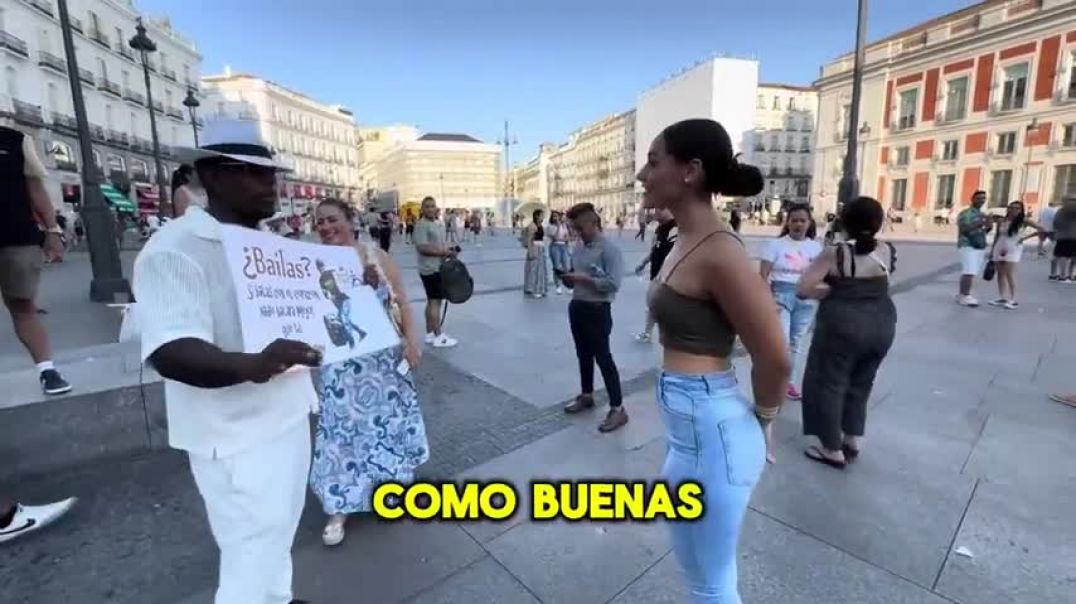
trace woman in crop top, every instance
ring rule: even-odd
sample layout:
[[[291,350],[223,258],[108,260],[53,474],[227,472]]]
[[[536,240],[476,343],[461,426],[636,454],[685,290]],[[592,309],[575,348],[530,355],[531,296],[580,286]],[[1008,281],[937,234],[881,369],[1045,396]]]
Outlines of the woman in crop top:
[[[843,206],[840,219],[847,240],[825,250],[808,269],[799,282],[798,295],[821,300],[804,376],[802,407],[804,435],[817,437],[820,444],[806,449],[805,454],[813,460],[841,470],[858,456],[865,425],[867,405],[877,371],[893,342],[897,317],[889,292],[889,277],[896,265],[896,252],[891,244],[880,245],[875,238],[883,223],[885,215],[880,204],[870,197],[860,197]]]
[[[663,471],[664,478],[674,484],[690,480],[703,484],[705,514],[698,520],[670,523],[673,546],[696,602],[738,603],[736,555],[740,527],[752,491],[765,465],[766,445],[763,426],[769,426],[783,401],[790,372],[789,356],[771,295],[758,275],[742,243],[712,208],[713,195],[750,196],[759,193],[764,185],[758,168],[737,163],[728,132],[713,120],[691,119],[668,126],[651,144],[647,162],[637,177],[643,184],[646,207],[670,209],[678,226],[678,239],[649,291],[648,304],[658,325],[663,349],[663,371],[656,391],[666,431],[668,451]],[[737,333],[753,358],[752,380],[756,403],[754,407],[741,390],[729,359]]]
[[[548,292],[548,277],[545,250],[545,231],[542,225],[543,215],[542,210],[534,210],[532,218],[532,224],[525,229],[522,236],[522,244],[527,250],[524,268],[524,295],[542,299]]]

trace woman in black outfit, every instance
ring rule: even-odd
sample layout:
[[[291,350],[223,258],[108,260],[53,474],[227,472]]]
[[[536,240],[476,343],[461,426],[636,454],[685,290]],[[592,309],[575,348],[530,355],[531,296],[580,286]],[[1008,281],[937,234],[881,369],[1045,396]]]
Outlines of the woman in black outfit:
[[[664,208],[657,211],[655,217],[659,224],[656,228],[654,242],[650,252],[636,268],[636,274],[641,275],[646,266],[650,264],[650,281],[654,280],[660,272],[665,259],[672,249],[677,239],[675,219],[670,211]],[[647,343],[651,341],[651,336],[655,322],[648,306],[647,311],[645,326],[643,331],[635,335],[635,339],[640,342]]]
[[[797,290],[800,297],[821,299],[803,381],[802,415],[804,434],[818,438],[821,446],[811,446],[804,453],[811,459],[841,470],[859,455],[859,438],[864,434],[867,406],[877,371],[894,341],[897,313],[889,292],[890,276],[895,268],[896,252],[891,244],[880,245],[875,237],[882,228],[885,216],[880,204],[870,197],[859,197],[843,207],[839,219],[845,240],[825,249],[800,279]]]

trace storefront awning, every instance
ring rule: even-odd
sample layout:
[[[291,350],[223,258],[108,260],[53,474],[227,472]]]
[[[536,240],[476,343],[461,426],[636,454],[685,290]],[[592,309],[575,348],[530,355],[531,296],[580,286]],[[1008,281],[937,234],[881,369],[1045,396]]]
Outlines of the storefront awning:
[[[137,209],[134,203],[119,191],[112,186],[107,184],[101,184],[100,188],[107,201],[118,211],[134,213]]]

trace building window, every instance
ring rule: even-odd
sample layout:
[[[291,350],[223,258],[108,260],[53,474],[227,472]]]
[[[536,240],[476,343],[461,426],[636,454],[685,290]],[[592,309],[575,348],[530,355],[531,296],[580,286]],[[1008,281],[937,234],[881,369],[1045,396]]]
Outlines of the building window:
[[[765,109],[765,98],[762,94],[757,96],[757,101],[756,108],[759,109]]]
[[[935,209],[950,209],[953,207],[955,186],[955,175],[950,174],[946,175],[939,175],[937,183],[937,196],[935,202]]]
[[[131,173],[132,180],[143,181],[148,180],[149,174],[148,166],[145,161],[138,159],[132,159],[130,163]]]
[[[943,150],[942,159],[946,161],[952,161],[958,158],[959,140],[948,140],[943,143]]]
[[[767,150],[774,151],[779,151],[779,138],[777,134],[771,134],[770,139],[770,143]]]
[[[897,166],[907,166],[910,162],[910,148],[906,146],[896,148],[895,153],[896,157],[895,161]]]
[[[810,152],[810,136],[804,135],[801,139],[800,152]]]
[[[998,134],[997,139],[996,154],[1001,155],[1010,155],[1015,152],[1016,140],[1016,132],[1007,132]]]
[[[111,154],[107,156],[109,172],[114,173],[118,172],[126,174],[126,166],[123,157]]]
[[[99,152],[96,150],[92,150],[92,154],[95,167],[100,171],[102,166]]]
[[[108,80],[107,65],[103,58],[98,58],[97,61],[100,74],[103,80]]]
[[[957,78],[948,81],[946,96],[945,121],[949,122],[962,120],[966,117],[968,84],[969,78],[966,76]]]
[[[778,96],[774,96],[773,99],[772,105],[772,109],[777,110],[781,109],[780,108],[780,99]]]
[[[905,209],[907,186],[907,179],[894,179],[892,186],[892,208],[895,210],[902,211]]]
[[[1060,145],[1067,148],[1076,147],[1076,123],[1065,124],[1063,131],[1063,137]]]
[[[114,29],[117,47],[121,48],[126,47],[126,43],[122,29],[117,25]]]
[[[1029,63],[1022,63],[1004,68],[1001,110],[1014,110],[1023,108],[1025,104]]]
[[[913,128],[916,123],[916,112],[918,101],[918,89],[906,90],[900,93],[900,97],[898,119],[898,130],[903,130]]]
[[[794,110],[796,109],[795,98],[796,97],[789,97],[787,106],[788,110]]]
[[[1055,205],[1060,204],[1065,197],[1076,196],[1076,164],[1058,165],[1055,171],[1054,189],[1053,198],[1051,203]]]
[[[991,173],[991,182],[988,200],[988,206],[992,208],[1002,208],[1006,207],[1010,200],[1010,192],[1012,176],[1012,170],[998,170]]]

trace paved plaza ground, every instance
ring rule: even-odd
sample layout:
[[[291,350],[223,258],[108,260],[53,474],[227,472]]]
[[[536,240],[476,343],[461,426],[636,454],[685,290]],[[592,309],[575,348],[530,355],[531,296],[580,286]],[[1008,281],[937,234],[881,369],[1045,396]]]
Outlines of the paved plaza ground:
[[[740,553],[741,590],[747,603],[1076,603],[1076,465],[1076,410],[1048,401],[1048,392],[1076,389],[1076,286],[1046,282],[1046,263],[1027,252],[1018,277],[1020,310],[955,306],[955,253],[950,242],[901,242],[896,282],[899,336],[874,388],[864,452],[856,465],[841,473],[803,458],[798,403],[788,403],[777,423],[778,463],[767,469],[747,515]],[[39,431],[62,439],[90,426],[59,426],[66,414],[49,414],[50,407],[97,405],[105,422],[107,392],[140,382],[133,351],[113,343],[118,321],[112,310],[85,303],[88,264],[74,256],[49,270],[41,301],[62,363],[78,389],[67,398],[40,404],[32,369],[6,325],[0,328],[0,456],[19,462],[0,475],[2,485],[28,501],[78,495],[82,502],[61,525],[0,549],[0,593],[4,602],[202,603],[210,601],[218,559],[184,456],[158,447],[138,454],[101,454],[107,447],[84,446],[85,462],[58,465],[48,472],[20,471],[62,444],[22,437]],[[659,347],[635,343],[630,335],[642,325],[645,282],[629,277],[614,307],[613,349],[623,375],[631,424],[610,436],[595,431],[601,411],[566,418],[559,406],[576,393],[575,360],[566,318],[567,296],[530,301],[521,296],[522,250],[506,232],[466,249],[478,291],[473,301],[449,311],[448,328],[462,343],[453,350],[429,351],[417,376],[433,457],[422,473],[428,478],[535,479],[656,479],[664,456],[664,442],[653,394]],[[319,543],[323,516],[310,498],[294,548],[296,595],[320,603],[460,602],[641,603],[688,601],[663,523],[534,523],[523,514],[501,523],[385,523],[363,518],[350,523],[347,542],[331,551]],[[646,249],[625,231],[622,242],[630,266]],[[399,244],[395,256],[410,274],[413,250]],[[736,362],[743,386],[749,390],[749,359]],[[412,300],[422,299],[417,277],[407,283]],[[979,284],[980,299],[990,299],[994,286]],[[751,237],[747,243],[755,250],[764,239]]]

